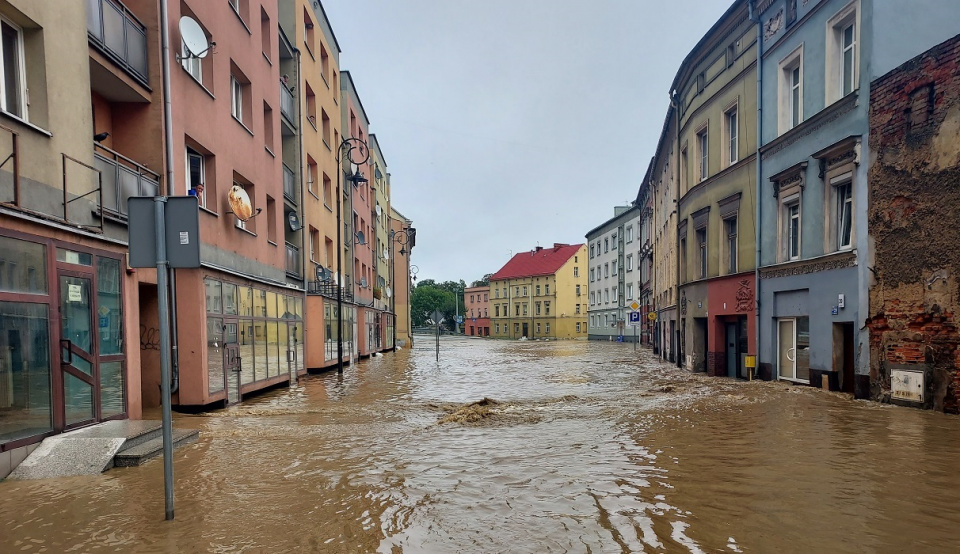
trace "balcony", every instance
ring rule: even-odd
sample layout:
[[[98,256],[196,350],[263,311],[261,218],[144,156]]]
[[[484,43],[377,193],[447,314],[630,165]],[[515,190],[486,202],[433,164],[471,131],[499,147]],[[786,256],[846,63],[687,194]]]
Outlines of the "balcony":
[[[96,142],[94,167],[101,172],[102,187],[101,205],[104,211],[109,214],[126,218],[128,198],[132,196],[157,196],[160,192],[160,175],[148,169],[142,165]]]
[[[294,277],[300,277],[301,274],[300,269],[300,259],[299,248],[289,243],[286,243],[285,269],[287,274]]]
[[[296,102],[293,94],[285,84],[281,82],[280,85],[280,106],[281,114],[292,127],[296,129]]]
[[[283,191],[284,197],[295,205],[297,204],[296,185],[296,180],[294,172],[291,168],[284,163],[283,166]]]
[[[140,83],[146,86],[149,82],[146,28],[123,4],[115,0],[86,0],[88,37],[91,44]]]

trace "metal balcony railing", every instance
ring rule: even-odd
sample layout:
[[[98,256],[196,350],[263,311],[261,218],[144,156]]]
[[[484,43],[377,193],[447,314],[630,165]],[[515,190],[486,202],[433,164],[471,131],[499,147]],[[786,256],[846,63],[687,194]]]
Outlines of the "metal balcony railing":
[[[300,276],[300,261],[299,248],[289,243],[286,243],[286,264],[285,262],[286,273],[295,276]]]
[[[98,143],[95,143],[95,152],[94,167],[101,172],[102,184],[102,192],[101,205],[106,212],[122,216],[127,216],[127,201],[130,196],[156,196],[161,193],[160,180],[159,174],[132,160]]]
[[[296,181],[294,171],[285,164],[283,164],[283,194],[287,199],[295,204],[297,203],[296,186]]]
[[[280,108],[282,116],[286,118],[289,124],[296,127],[295,110],[295,101],[293,93],[289,89],[282,81],[280,85],[281,92],[280,97]]]
[[[86,0],[88,37],[93,45],[144,85],[148,84],[148,64],[146,27],[121,3],[115,0]]]

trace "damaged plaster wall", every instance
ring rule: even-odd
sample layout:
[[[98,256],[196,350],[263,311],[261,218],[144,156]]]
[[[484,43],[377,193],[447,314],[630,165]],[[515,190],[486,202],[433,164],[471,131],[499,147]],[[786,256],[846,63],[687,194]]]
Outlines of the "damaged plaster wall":
[[[960,35],[909,61],[872,83],[870,105],[870,148],[874,155],[868,175],[869,191],[868,225],[875,247],[868,325],[870,332],[872,395],[881,401],[890,399],[890,368],[909,367],[926,372],[925,406],[956,414],[960,405],[960,329],[960,165]]]

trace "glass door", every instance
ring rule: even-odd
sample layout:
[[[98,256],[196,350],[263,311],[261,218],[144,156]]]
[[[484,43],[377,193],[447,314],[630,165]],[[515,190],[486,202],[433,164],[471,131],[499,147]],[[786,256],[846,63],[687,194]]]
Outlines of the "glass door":
[[[67,429],[95,421],[97,412],[96,384],[98,379],[95,329],[93,324],[94,302],[91,296],[92,290],[92,274],[59,271],[59,282],[61,330],[60,341],[60,368],[62,387],[63,412]]]
[[[795,379],[796,362],[795,320],[792,319],[783,319],[778,321],[778,359],[779,377],[789,379]]]

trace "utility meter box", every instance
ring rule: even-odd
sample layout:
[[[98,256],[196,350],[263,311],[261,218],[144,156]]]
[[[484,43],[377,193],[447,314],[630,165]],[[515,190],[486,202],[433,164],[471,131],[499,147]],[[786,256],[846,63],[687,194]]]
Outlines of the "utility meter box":
[[[893,399],[898,400],[915,403],[924,403],[925,379],[925,374],[923,370],[891,369],[891,394]]]

